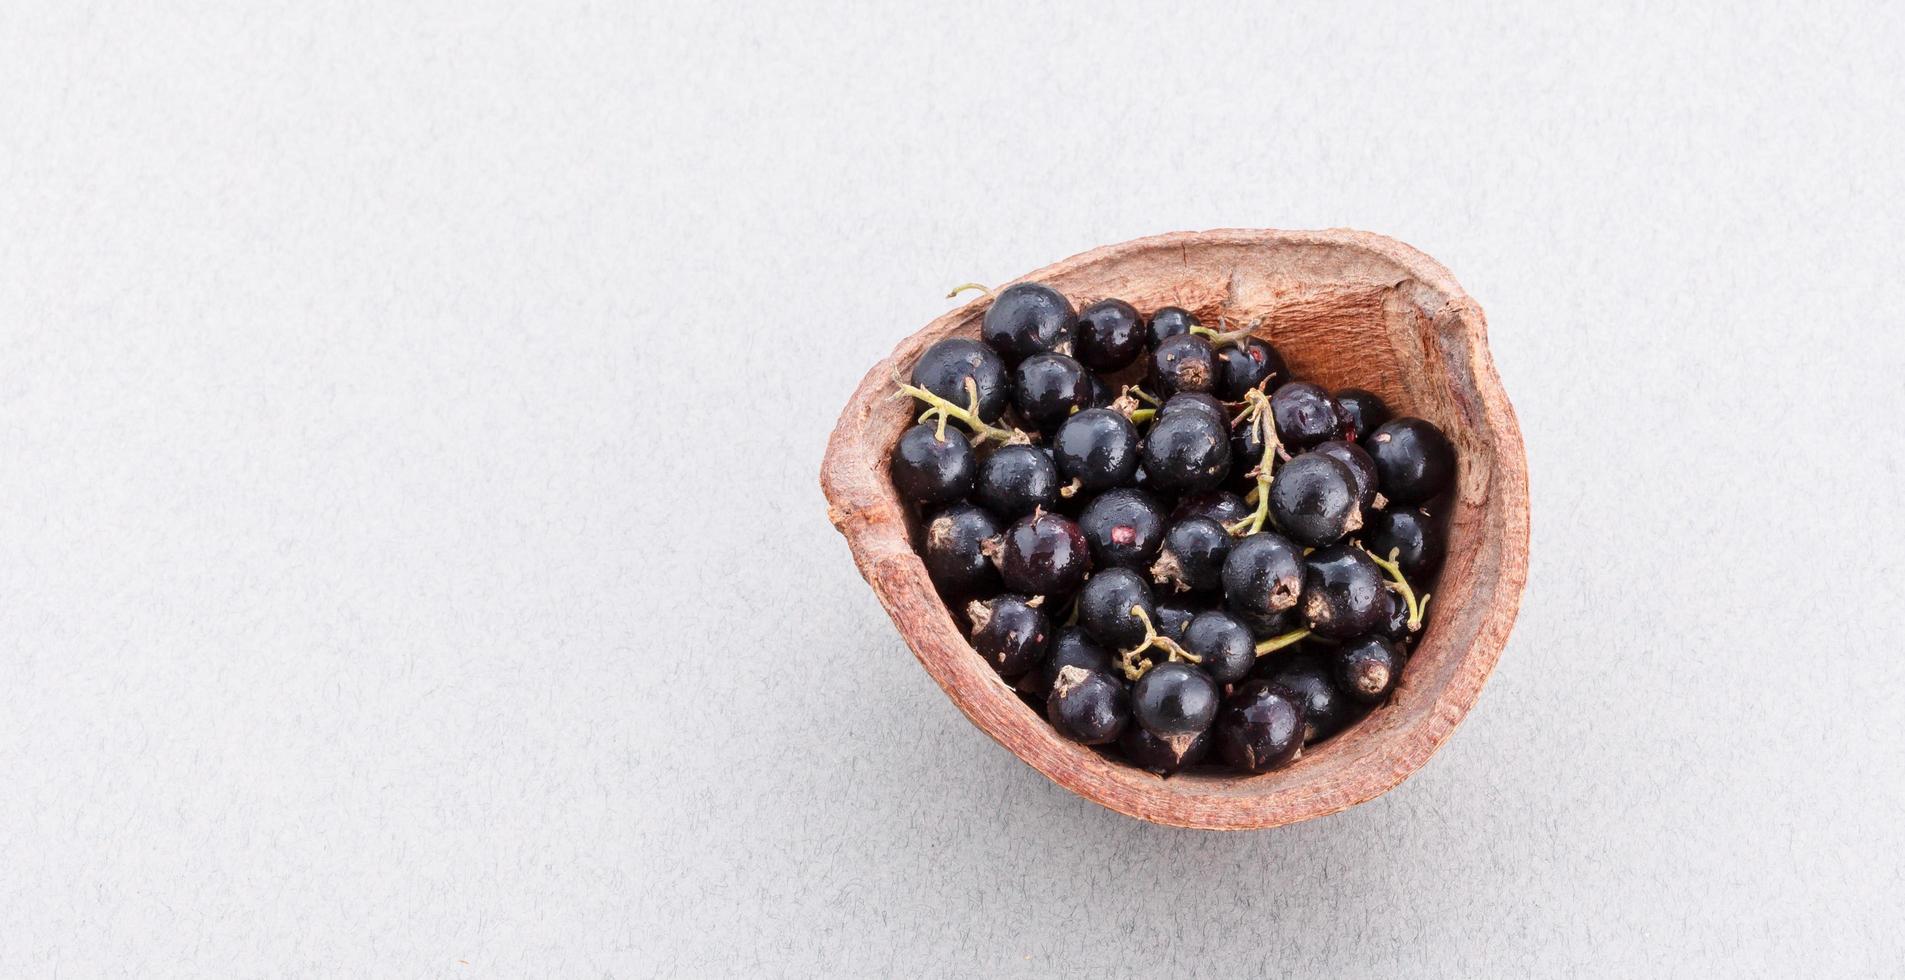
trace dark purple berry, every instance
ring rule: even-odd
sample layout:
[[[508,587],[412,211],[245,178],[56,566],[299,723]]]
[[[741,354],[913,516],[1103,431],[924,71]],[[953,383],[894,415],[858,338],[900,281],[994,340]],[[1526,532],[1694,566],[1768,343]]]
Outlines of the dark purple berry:
[[[966,436],[955,427],[948,427],[942,439],[936,425],[922,424],[911,427],[902,434],[892,456],[891,473],[895,488],[907,501],[930,506],[947,503],[963,498],[972,493],[978,468],[976,457]]]
[[[1226,526],[1240,521],[1252,514],[1253,510],[1238,493],[1226,490],[1214,490],[1182,497],[1169,516],[1173,523],[1192,517],[1206,517]]]
[[[1011,388],[1007,367],[998,354],[984,344],[967,338],[949,338],[933,343],[915,362],[911,375],[911,383],[963,408],[970,408],[970,396],[966,380],[972,378],[978,393],[978,415],[986,423],[996,423],[1010,402]]]
[[[1054,289],[1041,283],[1026,282],[1009,286],[997,294],[984,316],[981,329],[982,338],[1011,365],[1033,355],[1046,352],[1069,353],[1077,319],[1070,300]]]
[[[1199,613],[1191,621],[1180,642],[1190,652],[1201,658],[1199,665],[1219,684],[1234,683],[1244,678],[1256,663],[1255,639],[1249,628],[1239,619],[1226,612],[1212,610]]]
[[[1094,408],[1079,412],[1064,421],[1059,427],[1053,441],[1053,452],[1060,477],[1067,481],[1076,481],[1084,491],[1095,492],[1127,483],[1135,473],[1140,461],[1140,438],[1134,425],[1122,413],[1108,409]]]
[[[1191,517],[1171,525],[1165,532],[1157,561],[1151,567],[1151,575],[1158,585],[1176,591],[1211,591],[1221,588],[1224,564],[1234,540],[1221,524],[1207,517]]]
[[[1296,694],[1266,681],[1246,681],[1224,703],[1214,727],[1215,747],[1220,757],[1233,768],[1248,773],[1262,773],[1284,767],[1297,759],[1301,751],[1305,726],[1302,706]]]
[[[1362,518],[1353,472],[1339,460],[1317,452],[1309,452],[1297,456],[1277,469],[1269,489],[1269,513],[1278,528],[1296,543],[1311,547],[1324,547],[1361,528]]]
[[[1378,630],[1389,612],[1383,601],[1388,595],[1384,573],[1361,549],[1349,544],[1340,544],[1313,552],[1306,557],[1302,614],[1308,627],[1322,637],[1347,639]]]
[[[1150,357],[1150,379],[1158,394],[1166,396],[1182,392],[1212,393],[1216,385],[1217,364],[1215,352],[1208,341],[1200,335],[1186,334],[1169,338],[1159,344]]]
[[[1230,442],[1222,425],[1195,411],[1184,411],[1156,419],[1144,440],[1143,463],[1151,485],[1161,493],[1182,495],[1214,489],[1223,481],[1230,468]]]
[[[1208,753],[1212,737],[1209,730],[1189,735],[1161,737],[1152,734],[1140,725],[1129,725],[1117,743],[1125,759],[1133,765],[1162,776],[1168,776],[1186,767],[1200,762]]]
[[[1059,670],[1067,666],[1080,667],[1092,670],[1108,672],[1112,669],[1111,654],[1077,626],[1066,626],[1058,629],[1050,644],[1045,658],[1039,665],[1038,672],[1040,683],[1036,690],[1039,697],[1048,697]]]
[[[1366,390],[1351,388],[1338,391],[1334,396],[1342,417],[1346,422],[1344,438],[1353,441],[1361,440],[1390,418],[1389,410],[1380,397]]]
[[[991,594],[1001,588],[997,569],[986,553],[997,541],[1001,533],[1000,525],[990,513],[972,504],[961,502],[949,505],[932,515],[925,523],[923,561],[932,579],[941,592],[953,597],[961,597]]]
[[[1146,621],[1156,623],[1157,615],[1149,586],[1141,575],[1125,567],[1099,570],[1087,580],[1078,595],[1078,624],[1094,639],[1110,648],[1123,650],[1140,645],[1147,638]]]
[[[1028,514],[1039,508],[1051,508],[1059,499],[1060,480],[1058,468],[1047,449],[1029,445],[1006,445],[997,449],[980,464],[974,497],[991,512],[1005,520],[1013,520]]]
[[[1381,491],[1390,501],[1407,506],[1427,502],[1447,489],[1454,480],[1456,463],[1454,449],[1442,431],[1430,422],[1414,418],[1402,418],[1385,423],[1366,439],[1364,445],[1375,462]]]
[[[1106,299],[1090,305],[1079,313],[1074,340],[1074,355],[1085,366],[1097,372],[1115,372],[1131,364],[1147,347],[1147,333],[1141,317],[1130,304],[1118,299]]]
[[[1268,656],[1258,669],[1258,676],[1284,687],[1295,693],[1302,704],[1305,727],[1304,742],[1308,744],[1330,737],[1358,715],[1355,703],[1338,691],[1333,680],[1331,663],[1321,654],[1307,649],[1293,654]]]
[[[1108,673],[1067,665],[1057,672],[1046,707],[1048,720],[1061,735],[1076,742],[1089,745],[1103,744],[1115,740],[1124,730],[1130,719],[1129,697],[1123,684]]]
[[[1165,527],[1162,510],[1155,500],[1142,490],[1121,488],[1105,492],[1091,501],[1080,516],[1080,525],[1092,554],[1096,566],[1102,568],[1118,566],[1144,570],[1156,559]]]
[[[1208,394],[1195,392],[1179,392],[1166,399],[1158,412],[1159,417],[1167,416],[1183,411],[1196,411],[1208,416],[1220,425],[1228,426],[1232,413],[1214,396]]]
[[[1150,347],[1155,348],[1170,338],[1187,334],[1191,327],[1199,326],[1199,320],[1195,315],[1179,307],[1165,307],[1155,311],[1147,325],[1148,343]]]
[[[1075,523],[1059,515],[1039,512],[1020,519],[1005,532],[999,560],[1000,574],[1007,589],[1036,596],[1069,594],[1082,584],[1091,566],[1089,550],[1083,535]]]
[[[1344,464],[1353,476],[1360,513],[1366,526],[1377,492],[1377,477],[1373,461],[1366,451],[1354,443],[1341,440],[1331,440],[1317,446],[1312,452],[1332,458]]]
[[[1349,641],[1336,648],[1332,656],[1332,675],[1339,690],[1348,697],[1365,704],[1373,704],[1381,701],[1393,691],[1401,675],[1404,662],[1399,648],[1388,640],[1375,636],[1366,636]]]
[[[1371,512],[1360,537],[1370,553],[1388,559],[1392,551],[1404,576],[1412,580],[1425,578],[1438,569],[1444,557],[1445,543],[1442,530],[1429,516],[1417,509],[1399,506],[1393,506],[1385,510]]]
[[[1088,407],[1092,398],[1091,377],[1084,367],[1066,355],[1053,353],[1039,353],[1028,357],[1018,365],[1014,373],[1014,408],[1026,423],[1044,432],[1051,432],[1075,413]]]
[[[1302,552],[1289,540],[1274,533],[1261,532],[1245,537],[1232,545],[1222,570],[1222,582],[1226,605],[1233,612],[1243,617],[1265,619],[1296,607],[1304,591],[1305,570]]]
[[[1270,405],[1274,425],[1279,441],[1287,451],[1294,454],[1323,442],[1342,437],[1342,422],[1333,399],[1319,386],[1303,382],[1293,382],[1282,385],[1272,394]]]
[[[1170,661],[1155,665],[1145,672],[1135,684],[1132,694],[1133,715],[1141,726],[1158,736],[1193,735],[1209,728],[1219,707],[1218,689],[1214,681],[1197,667],[1182,662]]]
[[[1050,639],[1050,626],[1044,612],[1024,597],[1006,594],[990,600],[969,602],[966,611],[972,626],[973,648],[1001,675],[1008,678],[1016,677],[1035,666],[1046,653]]]
[[[1235,344],[1227,344],[1217,350],[1218,380],[1215,390],[1216,395],[1226,401],[1234,402],[1243,401],[1247,392],[1262,385],[1272,389],[1290,378],[1283,357],[1270,344],[1255,338],[1248,338]]]

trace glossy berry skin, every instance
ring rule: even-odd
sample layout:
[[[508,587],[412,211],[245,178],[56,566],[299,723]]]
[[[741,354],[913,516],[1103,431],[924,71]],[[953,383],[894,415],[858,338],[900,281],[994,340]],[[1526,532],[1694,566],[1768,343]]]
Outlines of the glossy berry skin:
[[[1363,439],[1391,418],[1389,409],[1379,396],[1362,389],[1348,388],[1336,392],[1334,396],[1346,430],[1343,437],[1352,441]]]
[[[1377,476],[1373,460],[1366,451],[1354,443],[1342,440],[1331,440],[1318,445],[1312,452],[1335,459],[1349,469],[1354,480],[1356,496],[1364,525],[1368,524],[1368,515],[1373,507],[1378,488]]]
[[[1229,484],[1247,491],[1256,486],[1256,472],[1262,465],[1265,445],[1251,419],[1242,419],[1230,427],[1231,456],[1233,461],[1233,467]]]
[[[1353,474],[1346,465],[1322,453],[1308,452],[1297,456],[1277,469],[1269,490],[1269,512],[1277,527],[1295,543],[1310,547],[1323,547],[1334,543],[1362,526],[1362,515]]]
[[[1154,623],[1157,633],[1175,641],[1183,642],[1189,626],[1199,612],[1190,607],[1171,600],[1158,601]]]
[[[1223,481],[1230,468],[1230,442],[1224,427],[1199,412],[1183,411],[1156,419],[1146,436],[1143,448],[1143,464],[1150,481],[1149,485],[1161,493],[1182,495],[1214,489]]]
[[[1158,395],[1167,396],[1181,392],[1210,393],[1215,390],[1217,379],[1217,365],[1215,352],[1209,342],[1201,336],[1186,334],[1166,339],[1155,348],[1150,359],[1150,380]]]
[[[1121,412],[1093,407],[1073,415],[1060,425],[1053,440],[1052,449],[1060,477],[1066,481],[1076,480],[1086,492],[1097,492],[1125,484],[1135,473],[1140,461],[1140,439],[1136,427]]]
[[[1092,395],[1090,373],[1075,360],[1062,354],[1038,353],[1027,358],[1019,364],[1014,373],[1014,407],[1026,423],[1044,432],[1052,432],[1075,412],[1088,408]]]
[[[1087,367],[1098,372],[1115,372],[1133,363],[1146,350],[1148,337],[1143,320],[1129,303],[1116,299],[1107,299],[1091,304],[1079,313],[1074,339],[1074,356]]]
[[[1096,408],[1108,407],[1117,397],[1117,392],[1114,391],[1094,372],[1090,377],[1091,389],[1087,407]]]
[[[1238,493],[1226,490],[1214,490],[1182,497],[1169,516],[1174,523],[1191,517],[1206,517],[1225,525],[1233,524],[1250,516],[1253,510]]]
[[[1157,561],[1151,567],[1151,576],[1159,586],[1175,592],[1192,591],[1213,591],[1221,588],[1223,567],[1234,540],[1221,524],[1207,517],[1191,517],[1172,524],[1165,532]]]
[[[1056,464],[1047,450],[1032,445],[1006,445],[995,450],[980,464],[974,494],[976,500],[998,517],[1010,521],[1029,514],[1036,508],[1051,508],[1059,500],[1060,477]]]
[[[1019,676],[1034,667],[1046,653],[1051,634],[1049,622],[1043,611],[1020,596],[1007,595],[984,601],[973,601],[967,605],[967,615],[973,626],[972,641],[975,650],[1002,676],[1010,678]]]
[[[1095,498],[1084,510],[1079,521],[1096,567],[1147,568],[1156,558],[1166,526],[1161,508],[1153,498],[1142,490],[1121,488],[1108,491]]]
[[[1214,395],[1196,392],[1179,392],[1166,399],[1158,412],[1158,416],[1166,416],[1185,411],[1193,411],[1205,414],[1220,425],[1228,425],[1232,414]]]
[[[1386,603],[1379,612],[1378,623],[1371,635],[1377,635],[1399,644],[1405,642],[1411,634],[1408,625],[1408,615],[1407,604],[1395,593],[1389,592]]]
[[[1393,550],[1401,571],[1414,585],[1417,578],[1425,578],[1439,568],[1444,556],[1446,544],[1441,527],[1418,509],[1393,506],[1385,510],[1371,512],[1360,538],[1371,553],[1387,559]]]
[[[1227,612],[1234,616],[1248,628],[1256,639],[1260,641],[1275,638],[1291,632],[1303,626],[1299,610],[1293,609],[1273,614],[1263,615],[1254,615],[1242,613],[1227,607]]]
[[[1267,383],[1272,389],[1290,377],[1282,356],[1270,344],[1255,338],[1248,338],[1235,344],[1227,344],[1216,350],[1218,370],[1215,394],[1224,401],[1235,402],[1244,400],[1246,393]]]
[[[1196,734],[1209,728],[1219,708],[1219,694],[1215,682],[1201,670],[1190,664],[1171,661],[1157,664],[1145,672],[1135,684],[1132,693],[1133,716],[1140,725],[1155,735],[1165,737]]]
[[[1198,326],[1199,322],[1195,315],[1179,307],[1165,307],[1155,311],[1147,325],[1148,343],[1150,347],[1155,348],[1170,338],[1187,334],[1191,327]]]
[[[1349,698],[1364,704],[1372,704],[1385,700],[1394,689],[1401,675],[1404,662],[1399,648],[1389,640],[1376,636],[1365,636],[1342,644],[1331,654],[1331,673],[1337,689]]]
[[[1059,515],[1040,512],[1020,519],[1005,531],[999,559],[1000,574],[1007,590],[1033,595],[1068,595],[1082,584],[1091,567],[1090,554],[1083,534],[1075,523]]]
[[[1417,418],[1401,418],[1382,424],[1364,442],[1365,447],[1375,461],[1381,491],[1390,501],[1407,506],[1427,502],[1447,489],[1453,482],[1456,465],[1454,449],[1444,434],[1432,423]]]
[[[1232,768],[1247,773],[1263,773],[1287,766],[1301,754],[1305,726],[1302,706],[1297,695],[1285,688],[1266,681],[1254,680],[1241,684],[1225,701],[1214,726],[1214,741],[1217,754]]]
[[[1128,568],[1109,568],[1093,574],[1080,590],[1078,597],[1078,623],[1091,638],[1110,648],[1122,650],[1138,646],[1146,638],[1145,619],[1155,623],[1158,617],[1149,586],[1143,577]],[[1142,619],[1133,609],[1143,610]]]
[[[1118,738],[1130,721],[1129,697],[1123,684],[1107,673],[1071,666],[1058,670],[1046,708],[1048,720],[1060,734],[1073,741],[1088,745],[1105,744]]]
[[[1010,377],[1005,363],[998,354],[985,344],[965,338],[948,338],[932,344],[913,365],[910,382],[963,408],[970,405],[970,396],[965,382],[968,377],[975,381],[979,397],[979,418],[988,423],[995,423],[1001,417],[1009,403],[1011,395]]]
[[[1343,425],[1334,400],[1319,386],[1304,382],[1292,382],[1281,386],[1272,394],[1270,406],[1276,432],[1280,442],[1287,451],[1293,454],[1329,440],[1341,438]]]
[[[985,342],[1000,354],[1007,364],[1015,364],[1033,355],[1046,352],[1069,353],[1077,320],[1071,301],[1054,289],[1041,283],[1020,283],[1007,287],[995,296],[982,321],[981,334]]]
[[[1231,548],[1222,570],[1222,584],[1227,608],[1244,617],[1268,618],[1297,606],[1304,590],[1305,568],[1302,552],[1288,539],[1270,532],[1260,532],[1238,540]]]
[[[1040,683],[1035,692],[1041,697],[1049,697],[1050,691],[1059,671],[1066,666],[1071,666],[1109,673],[1112,669],[1112,660],[1109,652],[1076,626],[1065,626],[1058,629],[1049,646],[1047,654],[1038,667]]]
[[[1248,626],[1232,615],[1222,611],[1210,610],[1199,613],[1192,619],[1181,640],[1183,647],[1202,658],[1199,666],[1219,684],[1235,683],[1246,677],[1256,662],[1255,639]]]
[[[988,595],[999,590],[1001,583],[996,567],[985,553],[991,543],[996,542],[1001,533],[1001,525],[988,511],[968,503],[961,502],[949,505],[935,513],[925,522],[923,560],[931,578],[942,593],[954,597]]]
[[[1337,690],[1333,677],[1332,664],[1321,654],[1306,650],[1290,655],[1271,655],[1259,668],[1258,675],[1295,693],[1304,707],[1304,743],[1309,744],[1330,737],[1359,715],[1357,704]]]
[[[1320,636],[1337,639],[1347,639],[1376,631],[1388,616],[1386,577],[1361,549],[1347,543],[1312,552],[1306,559],[1302,614],[1308,627]]]
[[[1117,744],[1125,760],[1133,765],[1162,776],[1167,776],[1202,761],[1208,754],[1211,743],[1211,733],[1207,730],[1192,735],[1163,738],[1152,734],[1140,725],[1128,725]]]
[[[943,439],[939,437],[936,425],[923,424],[914,426],[903,433],[894,450],[891,462],[891,474],[895,488],[905,500],[929,506],[953,502],[972,494],[977,475],[978,462],[967,437],[956,427],[949,425]]]

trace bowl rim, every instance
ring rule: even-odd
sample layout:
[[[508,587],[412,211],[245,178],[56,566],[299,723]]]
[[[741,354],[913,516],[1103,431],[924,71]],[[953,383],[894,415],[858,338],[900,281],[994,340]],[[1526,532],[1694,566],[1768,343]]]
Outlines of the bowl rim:
[[[841,413],[819,473],[833,523],[847,539],[853,559],[921,664],[974,725],[1054,782],[1111,810],[1154,823],[1196,829],[1266,829],[1334,813],[1381,795],[1413,774],[1444,744],[1476,701],[1512,630],[1526,581],[1529,532],[1527,460],[1515,414],[1491,359],[1484,314],[1444,266],[1415,248],[1380,234],[1339,228],[1319,230],[1223,229],[1154,235],[1088,250],[1011,281],[1062,279],[1072,272],[1146,250],[1310,246],[1358,251],[1398,267],[1441,304],[1426,314],[1464,358],[1472,408],[1486,422],[1491,460],[1479,505],[1499,526],[1488,566],[1461,583],[1460,601],[1487,580],[1487,596],[1462,619],[1473,627],[1450,675],[1424,710],[1342,767],[1340,779],[1291,778],[1298,770],[1204,781],[1215,788],[1199,791],[1109,759],[1059,736],[974,653],[933,587],[911,542],[903,507],[885,483],[887,453],[867,444],[866,429],[876,413],[890,405],[893,378],[928,345],[975,317],[983,298],[955,307],[904,339],[865,375]]]

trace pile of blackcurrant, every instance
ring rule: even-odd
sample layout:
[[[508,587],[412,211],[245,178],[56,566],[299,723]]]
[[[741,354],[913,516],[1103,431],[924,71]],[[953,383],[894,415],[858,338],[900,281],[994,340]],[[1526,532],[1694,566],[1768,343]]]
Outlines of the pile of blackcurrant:
[[[1391,696],[1402,676],[1444,549],[1444,527],[1431,516],[1456,475],[1454,449],[1437,425],[1417,418],[1393,418],[1375,394],[1293,381],[1279,352],[1250,329],[1212,329],[1187,310],[1167,306],[1145,317],[1127,301],[1104,298],[1078,311],[1067,297],[1044,283],[1018,283],[995,294],[983,318],[982,339],[941,339],[922,354],[897,390],[924,410],[898,441],[890,463],[893,486],[919,512],[919,549],[932,580],[969,633],[974,649],[1063,735],[1163,776],[1205,763],[1253,774],[1286,766],[1310,743],[1330,737]]]

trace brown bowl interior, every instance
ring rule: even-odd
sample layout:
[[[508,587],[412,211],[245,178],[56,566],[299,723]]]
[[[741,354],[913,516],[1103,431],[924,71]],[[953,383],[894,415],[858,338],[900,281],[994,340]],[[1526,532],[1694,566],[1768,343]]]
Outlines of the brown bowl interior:
[[[1334,812],[1391,789],[1426,761],[1473,704],[1509,633],[1525,580],[1528,518],[1525,458],[1516,422],[1489,356],[1482,313],[1439,264],[1400,242],[1361,232],[1217,231],[1163,235],[1093,250],[1026,276],[1055,286],[1079,304],[1115,295],[1146,313],[1165,305],[1182,305],[1209,323],[1224,315],[1236,326],[1263,317],[1258,333],[1276,345],[1297,377],[1331,387],[1362,387],[1378,393],[1398,413],[1435,420],[1458,447],[1459,476],[1449,518],[1449,550],[1421,640],[1393,700],[1348,730],[1308,750],[1284,771],[1248,777],[1195,772],[1160,779],[1061,738],[974,653],[936,593],[914,549],[911,520],[887,477],[887,455],[912,416],[910,404],[889,397],[893,382],[930,343],[948,336],[976,336],[987,301],[973,301],[931,322],[870,371],[841,416],[822,471],[832,519],[848,539],[856,561],[923,665],[974,723],[1048,777],[1098,803],[1135,817],[1178,826],[1218,829],[1265,828]]]

